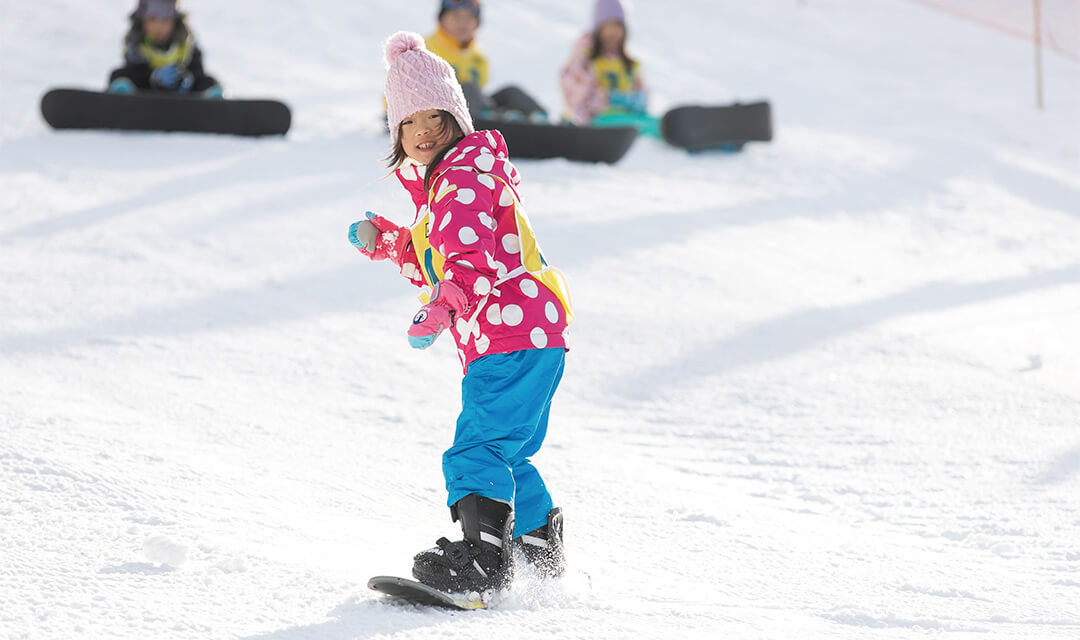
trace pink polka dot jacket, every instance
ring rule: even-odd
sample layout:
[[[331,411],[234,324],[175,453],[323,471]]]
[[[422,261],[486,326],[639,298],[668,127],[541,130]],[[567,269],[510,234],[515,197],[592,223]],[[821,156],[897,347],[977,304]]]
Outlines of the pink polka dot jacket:
[[[523,349],[568,348],[567,328],[573,317],[568,288],[561,273],[546,263],[519,197],[520,174],[509,160],[505,142],[499,131],[479,131],[466,136],[447,152],[436,168],[429,193],[423,189],[425,167],[407,161],[395,172],[416,206],[416,219],[408,231],[412,242],[400,253],[401,274],[418,286],[429,287],[442,280],[452,281],[466,294],[468,305],[450,327],[464,370],[476,359],[489,354],[506,353]]]

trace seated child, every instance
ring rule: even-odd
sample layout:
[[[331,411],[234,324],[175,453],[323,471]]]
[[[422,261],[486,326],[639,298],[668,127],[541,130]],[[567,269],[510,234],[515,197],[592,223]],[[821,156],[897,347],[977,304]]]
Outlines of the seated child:
[[[216,80],[204,72],[201,52],[186,22],[186,15],[178,11],[176,0],[140,0],[131,17],[131,27],[124,41],[125,65],[110,74],[109,92],[130,94],[138,90],[166,91],[183,94],[199,93],[208,98],[223,98],[223,90]]]
[[[612,126],[635,125],[644,133],[659,137],[659,119],[647,114],[646,109],[647,94],[638,62],[626,52],[627,31],[625,10],[621,0],[596,0],[592,31],[581,38],[576,45],[571,59],[561,71],[561,82],[568,109],[566,119],[577,125]]]
[[[546,110],[520,88],[513,86],[504,88],[488,97],[483,91],[488,79],[488,60],[475,41],[475,36],[480,26],[481,10],[480,0],[440,0],[437,29],[425,42],[427,49],[447,61],[454,70],[465,95],[473,117],[506,117],[518,115],[537,120],[546,120]]]

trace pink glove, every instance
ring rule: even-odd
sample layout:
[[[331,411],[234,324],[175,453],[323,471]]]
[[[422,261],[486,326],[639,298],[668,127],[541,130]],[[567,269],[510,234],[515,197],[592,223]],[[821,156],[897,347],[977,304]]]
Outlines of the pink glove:
[[[408,228],[398,226],[369,210],[366,214],[367,220],[356,222],[350,226],[348,237],[351,243],[363,254],[376,261],[388,259],[400,267],[408,246],[411,241],[411,234]]]
[[[408,338],[410,346],[417,349],[425,349],[432,345],[438,336],[446,329],[450,327],[456,317],[468,309],[468,301],[462,290],[454,283],[444,280],[436,284],[432,297],[429,303],[420,309],[414,318],[412,324],[408,330]]]

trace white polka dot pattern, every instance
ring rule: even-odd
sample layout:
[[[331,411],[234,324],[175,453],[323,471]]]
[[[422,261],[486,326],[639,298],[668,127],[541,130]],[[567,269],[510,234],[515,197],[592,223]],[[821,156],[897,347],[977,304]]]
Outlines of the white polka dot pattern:
[[[504,187],[500,195],[499,204],[500,206],[507,207],[513,204],[514,200],[513,195],[509,188]]]
[[[515,234],[509,233],[502,237],[502,246],[505,251],[510,254],[518,254],[521,249],[519,237]]]
[[[461,242],[466,245],[470,245],[476,243],[479,239],[479,237],[475,231],[470,227],[462,227],[458,233],[458,237]]]
[[[495,158],[485,149],[475,158],[475,164],[477,168],[484,172],[489,172],[493,169],[495,162]]]
[[[475,147],[473,146],[468,146],[461,151],[452,161],[452,163],[457,164],[464,160]]]
[[[503,323],[511,327],[520,325],[524,318],[523,310],[519,305],[513,304],[507,304],[502,307],[502,312],[501,312]]]
[[[520,283],[520,289],[524,295],[530,298],[536,298],[539,293],[538,285],[535,281],[528,277],[524,277]]]
[[[455,199],[459,202],[466,205],[470,204],[476,199],[476,194],[474,190],[466,188],[459,188],[456,192]]]
[[[569,338],[565,330],[566,312],[559,302],[537,278],[526,274],[506,281],[506,274],[521,266],[525,238],[517,232],[519,224],[526,225],[524,210],[515,209],[519,173],[507,157],[505,145],[499,132],[480,132],[467,138],[471,145],[457,148],[445,157],[452,168],[438,178],[434,194],[425,194],[421,187],[425,167],[404,165],[398,170],[398,178],[417,203],[418,221],[425,220],[433,252],[445,259],[442,264],[444,281],[458,286],[466,293],[473,308],[484,300],[481,310],[454,319],[453,333],[462,340],[456,346],[464,366],[477,357],[523,349],[550,348],[566,344]],[[426,274],[424,255],[412,255],[401,265],[402,274],[420,284]],[[443,195],[429,208],[424,202],[432,195]]]
[[[548,338],[543,329],[537,327],[532,329],[529,335],[531,341],[535,347],[541,349],[546,347],[548,343]]]

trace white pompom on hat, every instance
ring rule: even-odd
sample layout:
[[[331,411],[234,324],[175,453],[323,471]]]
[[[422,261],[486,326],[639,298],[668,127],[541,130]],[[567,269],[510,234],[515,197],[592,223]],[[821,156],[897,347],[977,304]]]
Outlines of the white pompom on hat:
[[[434,109],[444,110],[453,115],[464,134],[468,135],[475,130],[465,97],[452,67],[444,60],[428,50],[422,37],[418,33],[402,31],[392,35],[385,43],[385,62],[387,69],[385,92],[387,104],[387,122],[394,146],[398,144],[398,133],[401,122],[417,112]]]

